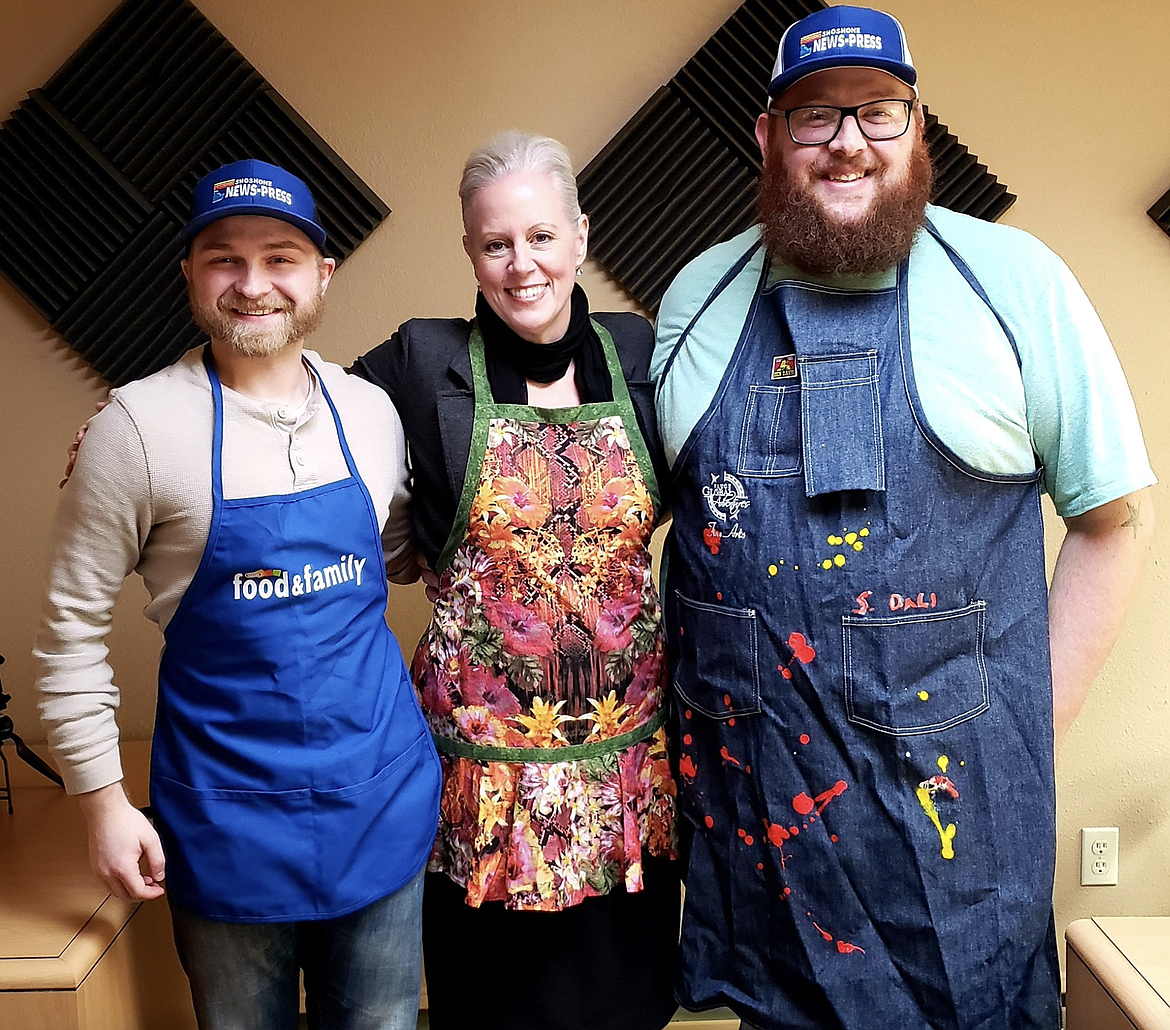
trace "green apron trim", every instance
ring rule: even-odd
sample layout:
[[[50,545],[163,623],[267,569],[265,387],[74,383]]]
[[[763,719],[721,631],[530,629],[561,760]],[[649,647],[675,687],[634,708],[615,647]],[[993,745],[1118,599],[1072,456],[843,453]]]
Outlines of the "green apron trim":
[[[432,734],[433,741],[439,751],[461,757],[484,761],[523,763],[569,762],[596,758],[627,748],[652,736],[664,725],[669,715],[665,703],[650,721],[628,732],[597,742],[549,748],[510,747],[475,744],[450,737]]]
[[[458,508],[451,530],[434,569],[438,575],[449,565],[465,537],[471,510],[479,485],[480,472],[486,454],[489,422],[495,417],[509,417],[560,425],[612,416],[616,412],[621,418],[634,456],[641,470],[653,506],[655,521],[661,516],[661,494],[649,452],[641,431],[613,340],[608,331],[594,320],[590,321],[602,344],[614,396],[613,401],[594,402],[569,408],[545,408],[521,404],[499,404],[492,397],[486,371],[485,345],[478,322],[474,322],[468,343],[475,398],[473,425],[467,466]]]

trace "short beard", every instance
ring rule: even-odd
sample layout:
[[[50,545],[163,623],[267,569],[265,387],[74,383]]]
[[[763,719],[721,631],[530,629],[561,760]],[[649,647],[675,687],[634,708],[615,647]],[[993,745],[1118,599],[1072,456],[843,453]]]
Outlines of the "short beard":
[[[230,315],[227,310],[234,305],[263,307],[263,304],[242,302],[240,298],[228,297],[220,298],[216,304],[207,306],[198,304],[189,289],[189,299],[192,317],[198,327],[214,341],[225,343],[241,355],[247,357],[270,357],[301,341],[320,326],[324,313],[324,291],[319,288],[316,296],[305,304],[286,307],[280,325],[270,329],[249,326]]]
[[[873,273],[896,267],[909,254],[918,230],[922,226],[933,185],[933,171],[926,141],[918,135],[912,149],[904,181],[889,183],[886,171],[876,173],[883,179],[870,210],[860,222],[842,223],[828,218],[817,200],[811,196],[805,184],[796,182],[782,161],[771,162],[764,170],[758,192],[758,209],[769,252],[812,274],[829,275]]]

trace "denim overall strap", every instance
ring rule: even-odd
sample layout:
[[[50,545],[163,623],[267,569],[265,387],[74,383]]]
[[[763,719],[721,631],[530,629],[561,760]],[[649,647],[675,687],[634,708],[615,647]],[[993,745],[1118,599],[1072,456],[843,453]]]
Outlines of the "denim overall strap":
[[[788,281],[761,287],[712,404],[678,464],[664,596],[671,677],[679,698],[680,808],[692,828],[679,1000],[692,1009],[727,1003],[744,1019],[767,1030],[1025,1030],[1059,1026],[1059,988],[1050,905],[1054,852],[1051,692],[1042,527],[1037,476],[988,476],[954,461],[936,445],[914,383],[906,296],[913,258],[890,288],[861,291]]]
[[[321,377],[316,376],[350,473],[344,480],[292,494],[225,500],[222,486],[223,392],[209,350],[204,356],[213,398],[212,527],[199,568],[166,630],[152,758],[151,792],[168,861],[168,889],[184,907],[205,918],[233,922],[278,922],[332,918],[361,908],[409,883],[425,862],[437,820],[439,767],[398,647],[385,622],[386,578],[373,503],[355,468],[336,408]]]

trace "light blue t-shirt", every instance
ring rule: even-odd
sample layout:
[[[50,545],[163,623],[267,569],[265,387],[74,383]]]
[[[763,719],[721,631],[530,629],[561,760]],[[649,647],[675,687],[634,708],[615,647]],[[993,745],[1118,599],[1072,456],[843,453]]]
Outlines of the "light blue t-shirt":
[[[934,238],[920,231],[911,253],[908,286],[912,355],[918,389],[926,418],[942,441],[973,468],[993,473],[1021,474],[1044,466],[1044,485],[1061,517],[1073,517],[1155,482],[1128,385],[1102,324],[1070,269],[1051,251],[1028,233],[930,206],[927,215],[941,235],[965,261],[1012,332],[1020,354],[1019,363],[1001,326]],[[724,275],[760,236],[756,227],[703,253],[680,272],[663,298],[657,321],[657,343],[650,374],[658,381],[658,419],[668,461],[673,465],[694,427],[710,405],[740,335],[764,267],[762,246],[691,327],[665,378],[661,375],[685,330]],[[816,277],[777,261],[772,262],[767,281],[811,281],[841,289],[870,289],[894,285],[896,269],[872,276]]]

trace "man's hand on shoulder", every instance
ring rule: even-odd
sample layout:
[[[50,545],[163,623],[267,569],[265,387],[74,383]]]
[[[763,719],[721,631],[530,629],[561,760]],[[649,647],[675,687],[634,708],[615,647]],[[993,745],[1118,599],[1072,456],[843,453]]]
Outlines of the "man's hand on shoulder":
[[[77,796],[87,822],[91,868],[115,897],[123,900],[142,901],[160,897],[164,892],[165,863],[160,838],[146,817],[128,801],[120,782]]]

